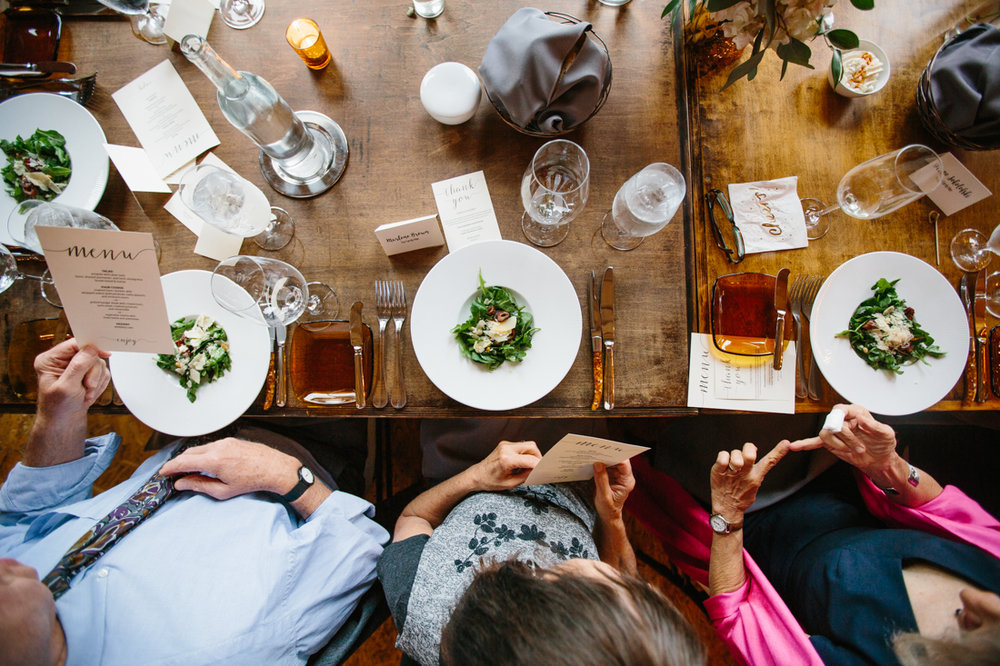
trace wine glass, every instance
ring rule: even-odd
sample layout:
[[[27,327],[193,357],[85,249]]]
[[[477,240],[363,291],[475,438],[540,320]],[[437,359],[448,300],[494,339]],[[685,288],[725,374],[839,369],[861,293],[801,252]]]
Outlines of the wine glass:
[[[262,18],[265,8],[265,0],[221,0],[218,11],[224,22],[230,27],[237,29],[246,29],[256,24]]]
[[[589,189],[589,160],[584,150],[574,142],[560,139],[547,142],[538,149],[523,175],[521,187],[521,197],[525,212],[522,217],[522,230],[531,243],[544,247],[554,246],[565,239],[569,231],[569,223],[581,212],[587,201]]]
[[[163,32],[166,16],[161,10],[161,4],[151,4],[150,0],[98,0],[101,4],[129,17],[133,33],[139,38],[149,43],[157,45],[165,44],[167,40]]]
[[[982,232],[971,228],[963,229],[953,237],[950,248],[952,259],[957,266],[967,273],[974,273],[984,269],[989,265],[993,254],[1000,255],[1000,225],[996,226],[988,239]],[[996,317],[1000,317],[1000,271],[993,271],[987,275],[985,288],[986,294],[986,309]]]
[[[931,148],[918,144],[912,144],[902,148],[876,157],[854,167],[843,176],[837,188],[837,203],[829,206],[817,199],[809,198],[802,199],[808,239],[814,240],[823,237],[829,229],[828,214],[839,209],[856,219],[872,219],[881,217],[902,207],[936,188],[942,182],[943,170],[940,158]]]
[[[53,306],[61,308],[62,304],[55,289],[48,269],[40,276],[21,272],[17,265],[16,259],[5,245],[0,244],[0,293],[4,292],[20,279],[28,279],[40,281],[41,293],[42,297]]]
[[[251,183],[231,171],[209,164],[202,164],[185,172],[179,183],[179,193],[182,203],[208,223],[228,233],[246,238],[251,237],[258,246],[267,250],[277,250],[288,244],[294,234],[294,223],[290,214],[283,209],[269,206],[264,194]]]
[[[339,310],[339,302],[331,289],[322,283],[307,283],[301,272],[288,263],[272,258],[243,255],[237,255],[226,259],[219,263],[213,273],[211,287],[213,297],[218,304],[227,310],[252,320],[260,321],[261,315],[268,326],[286,326],[294,322],[308,312],[309,320],[335,317],[336,313],[331,314],[333,305]],[[310,296],[310,284],[317,292],[315,299]],[[330,293],[324,292],[323,287],[328,288]]]
[[[668,163],[654,163],[647,166],[627,180],[617,192],[613,202],[612,210],[605,214],[601,229],[603,238],[610,246],[620,250],[631,250],[640,245],[644,238],[659,231],[667,225],[676,212],[686,193],[686,184],[682,174]]]

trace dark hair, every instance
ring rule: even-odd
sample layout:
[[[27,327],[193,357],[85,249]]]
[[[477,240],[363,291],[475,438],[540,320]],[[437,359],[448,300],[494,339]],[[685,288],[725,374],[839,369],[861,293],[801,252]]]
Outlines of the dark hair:
[[[543,569],[539,570],[524,562],[512,560],[490,566],[479,573],[459,601],[441,636],[441,663],[447,666],[488,663],[495,665],[532,664],[586,666],[640,665],[645,666],[686,666],[704,663],[702,646],[693,628],[668,599],[646,582],[629,575],[604,580]]]

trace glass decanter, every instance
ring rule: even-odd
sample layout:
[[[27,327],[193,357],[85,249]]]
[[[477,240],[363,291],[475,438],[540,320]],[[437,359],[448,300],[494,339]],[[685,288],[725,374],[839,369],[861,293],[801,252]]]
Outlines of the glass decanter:
[[[188,34],[180,43],[181,52],[204,73],[218,89],[217,97],[220,107],[228,121],[252,140],[260,148],[259,161],[263,176],[275,190],[290,197],[301,198],[315,196],[328,190],[339,180],[346,166],[349,151],[346,137],[339,125],[325,115],[312,111],[293,112],[287,103],[266,80],[252,73],[233,70],[202,37]]]

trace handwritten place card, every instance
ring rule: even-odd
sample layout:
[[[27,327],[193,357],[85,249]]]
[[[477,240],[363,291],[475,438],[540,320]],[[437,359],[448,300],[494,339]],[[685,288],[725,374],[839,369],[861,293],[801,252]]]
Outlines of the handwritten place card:
[[[36,230],[50,271],[63,304],[70,326],[81,346],[91,343],[106,351],[122,351],[152,353],[170,353],[174,350],[152,235],[143,233],[74,228],[37,226]]]
[[[991,195],[991,191],[970,172],[951,152],[940,155],[944,173],[941,185],[928,192],[925,176],[933,182],[934,165],[930,165],[914,173],[913,178],[930,199],[938,206],[945,215],[950,215]]]
[[[688,406],[693,407],[793,414],[795,410],[795,345],[792,341],[785,350],[780,371],[775,371],[771,362],[748,366],[732,363],[713,354],[711,336],[707,334],[691,333],[688,390]]]
[[[218,7],[207,0],[171,0],[170,9],[164,24],[163,31],[166,36],[179,43],[187,34],[194,34],[203,38],[207,37],[212,20]]]
[[[433,183],[432,187],[449,252],[453,252],[465,246],[484,241],[502,239],[483,171],[473,173],[443,181]]]
[[[169,60],[165,60],[111,95],[114,99],[149,157],[160,177],[167,176],[205,151],[219,144],[219,140],[181,78]]]
[[[404,221],[381,225],[374,230],[375,235],[387,255],[391,256],[397,254],[430,247],[435,247],[444,244],[444,239],[435,214]]]
[[[147,153],[141,148],[109,144],[104,144],[107,153],[130,190],[134,192],[151,192],[170,193],[171,191],[168,185],[158,174]]]
[[[599,462],[612,466],[650,449],[646,447],[632,445],[604,439],[573,434],[567,434],[546,453],[525,480],[524,485],[534,485],[588,480],[593,477],[593,464]]]
[[[807,247],[808,243],[804,213],[797,192],[797,177],[793,176],[774,180],[745,183],[730,184],[728,188],[734,219],[743,236],[746,254]],[[719,225],[727,223],[720,219]]]

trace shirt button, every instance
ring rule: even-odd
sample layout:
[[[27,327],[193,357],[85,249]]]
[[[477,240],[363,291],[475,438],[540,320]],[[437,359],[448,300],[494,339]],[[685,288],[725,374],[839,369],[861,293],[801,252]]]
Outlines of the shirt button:
[[[109,569],[105,567],[99,570],[98,575],[99,578],[105,578],[107,577],[109,573]]]

